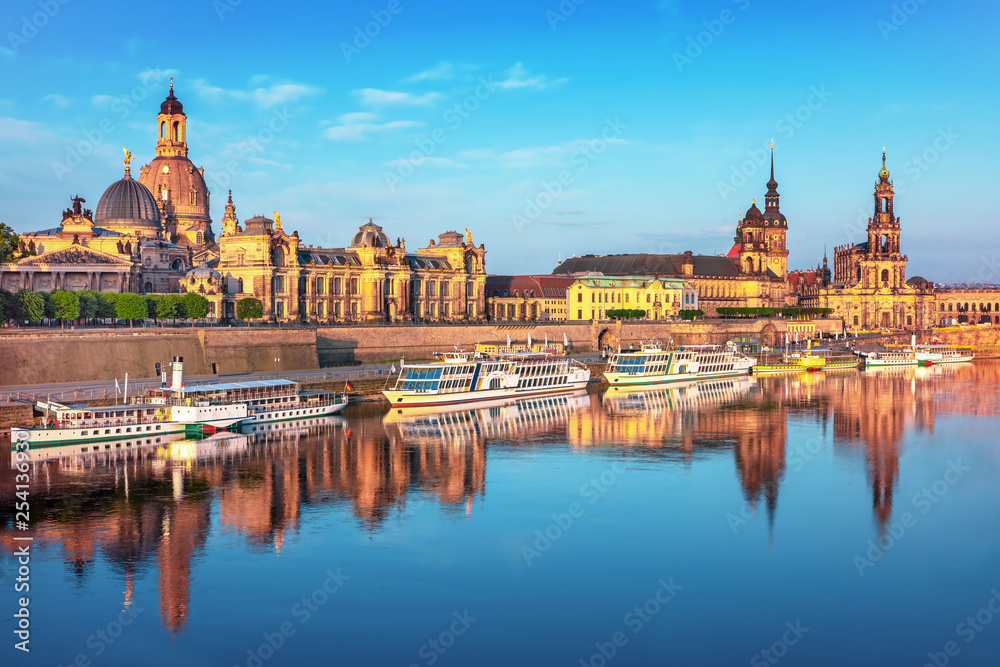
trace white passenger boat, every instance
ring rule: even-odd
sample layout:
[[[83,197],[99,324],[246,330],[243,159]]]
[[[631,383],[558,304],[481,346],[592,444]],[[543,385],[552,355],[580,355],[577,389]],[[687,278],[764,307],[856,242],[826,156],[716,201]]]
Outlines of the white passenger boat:
[[[716,345],[697,345],[667,350],[660,343],[643,343],[639,350],[620,351],[612,355],[603,376],[611,386],[635,386],[660,384],[748,374],[756,362],[754,358],[746,356],[727,347]]]
[[[897,350],[882,350],[870,352],[859,352],[859,354],[864,360],[866,367],[902,366],[917,365],[918,361],[915,351],[911,349],[901,349]]]
[[[147,390],[145,396],[120,406],[65,405],[41,400],[36,407],[45,414],[45,424],[38,427],[15,427],[11,429],[11,447],[15,448],[17,442],[27,442],[30,447],[42,447],[112,441],[116,443],[171,433],[211,433],[233,427],[245,422],[261,423],[337,413],[347,405],[347,397],[323,390],[301,391],[297,383],[282,379],[188,386],[183,383],[183,358],[175,357],[172,364],[172,380],[169,386]]]
[[[916,346],[915,351],[917,358],[919,364],[927,366],[931,365],[949,363],[960,363],[972,361],[975,355],[972,351],[971,347],[939,344],[941,345],[920,345]]]
[[[382,393],[394,407],[410,407],[440,405],[485,401],[509,397],[527,397],[562,393],[585,388],[590,380],[590,370],[578,361],[569,358],[536,353],[507,354],[494,356],[458,351],[440,355],[440,361],[423,363],[401,363],[401,369],[391,389],[384,389]]]

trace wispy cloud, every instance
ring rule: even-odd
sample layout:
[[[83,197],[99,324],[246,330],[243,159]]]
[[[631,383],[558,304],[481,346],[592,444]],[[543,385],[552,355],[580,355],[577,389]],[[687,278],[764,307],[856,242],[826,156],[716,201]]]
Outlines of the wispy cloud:
[[[324,137],[337,141],[361,141],[367,139],[369,135],[391,131],[418,127],[424,124],[420,122],[408,120],[399,120],[382,123],[377,123],[378,115],[364,112],[355,112],[342,115],[338,119],[339,124],[325,129],[322,133]]]
[[[100,95],[95,95],[90,98],[90,101],[94,106],[103,107],[110,105],[114,100],[119,99],[115,96],[111,95],[98,94]]]
[[[499,81],[497,85],[502,89],[506,90],[523,89],[530,89],[541,90],[567,82],[569,78],[561,78],[552,80],[546,75],[540,74],[531,76],[520,61],[512,67],[504,72],[507,78],[505,80]]]
[[[419,160],[418,166],[451,167],[464,168],[468,165],[456,162],[448,158],[434,157],[425,157]],[[414,166],[415,162],[408,159],[392,160],[384,164],[387,166],[393,167],[408,166]]]
[[[69,102],[68,98],[60,94],[49,94],[40,99],[44,102],[50,102],[56,107],[62,108],[68,106]]]
[[[199,97],[217,102],[228,100],[247,101],[253,103],[257,107],[266,109],[282,104],[292,103],[304,98],[322,93],[323,89],[316,86],[292,82],[272,82],[268,75],[257,75],[250,80],[249,88],[243,89],[229,89],[213,85],[204,79],[195,79],[190,82],[190,86]]]
[[[398,91],[389,91],[370,88],[365,88],[353,91],[360,99],[361,103],[366,106],[402,105],[407,106],[430,106],[442,96],[434,91],[420,95]]]
[[[443,61],[435,66],[411,76],[403,80],[406,83],[413,83],[431,80],[451,80],[455,74],[455,68],[451,63]]]
[[[552,145],[531,147],[508,151],[500,154],[501,165],[507,168],[525,168],[539,166],[566,166],[574,154],[582,154],[590,148],[593,140],[589,139],[580,139]],[[611,138],[603,141],[609,145],[617,145],[629,143],[624,139]]]

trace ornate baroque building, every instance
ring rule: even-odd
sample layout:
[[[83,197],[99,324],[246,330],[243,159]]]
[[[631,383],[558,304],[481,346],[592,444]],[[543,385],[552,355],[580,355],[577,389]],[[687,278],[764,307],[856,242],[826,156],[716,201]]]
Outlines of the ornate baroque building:
[[[358,229],[347,248],[322,248],[303,244],[297,232],[286,233],[277,212],[274,219],[258,215],[239,224],[230,192],[219,243],[220,255],[217,269],[226,287],[216,300],[227,302],[217,311],[232,315],[234,302],[248,295],[262,300],[265,318],[271,321],[349,322],[478,321],[485,319],[485,246],[474,246],[471,233],[445,232],[425,247],[408,253],[404,238],[392,243],[380,226],[370,221]]]

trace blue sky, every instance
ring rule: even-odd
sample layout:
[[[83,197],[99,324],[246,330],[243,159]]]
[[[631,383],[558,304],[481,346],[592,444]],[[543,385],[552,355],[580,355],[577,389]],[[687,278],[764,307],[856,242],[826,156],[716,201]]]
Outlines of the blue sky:
[[[665,1],[547,0],[497,3],[403,0],[278,5],[257,0],[209,0],[148,3],[7,0],[0,25],[0,219],[20,232],[54,226],[74,193],[95,205],[106,186],[121,177],[123,145],[140,165],[154,157],[157,112],[171,74],[187,115],[190,158],[207,172],[216,232],[229,187],[241,218],[274,211],[308,243],[341,248],[369,216],[413,249],[446,230],[469,228],[487,247],[488,272],[548,273],[559,255],[659,252],[725,253],[731,246],[736,221],[767,188],[766,145],[774,138],[777,181],[789,227],[790,268],[814,267],[828,247],[861,240],[884,144],[896,189],[910,274],[947,282],[967,280],[999,255],[995,201],[999,51],[994,36],[1000,9],[995,3],[897,2]]]

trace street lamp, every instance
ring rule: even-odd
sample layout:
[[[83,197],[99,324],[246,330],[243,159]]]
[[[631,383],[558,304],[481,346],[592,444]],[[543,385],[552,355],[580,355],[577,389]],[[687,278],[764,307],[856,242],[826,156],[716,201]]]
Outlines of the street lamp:
[[[276,357],[274,358],[275,366],[275,377],[277,377],[278,369],[278,362],[280,361],[280,357]]]

